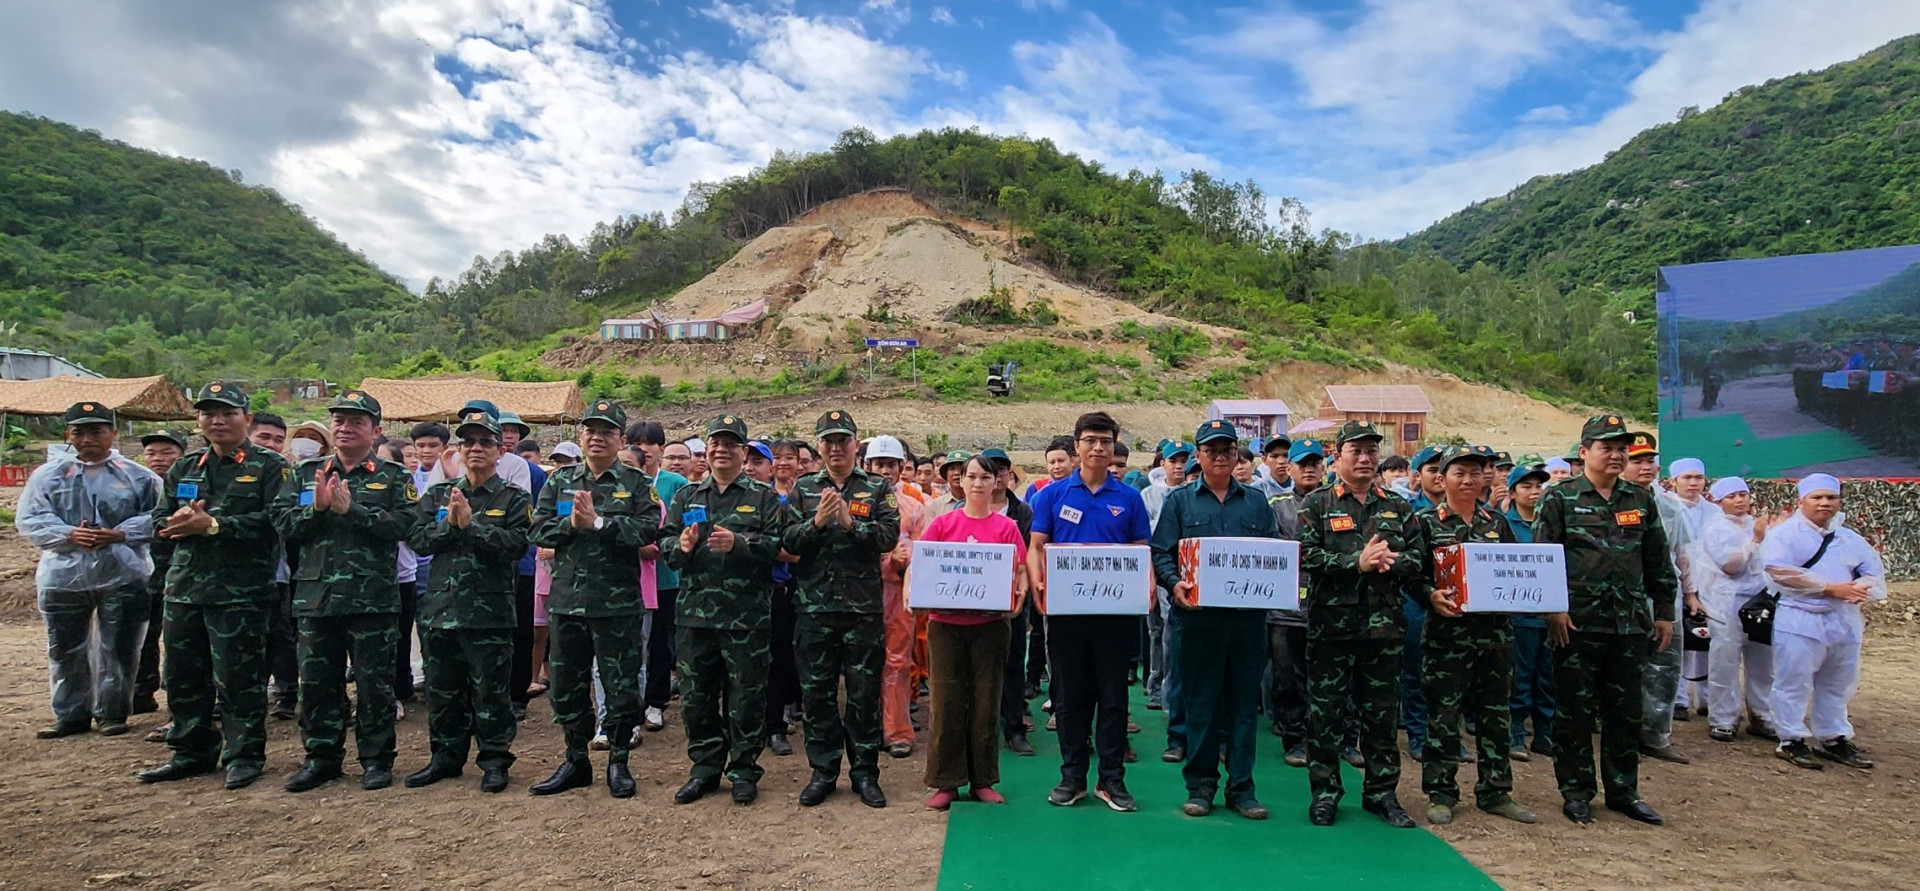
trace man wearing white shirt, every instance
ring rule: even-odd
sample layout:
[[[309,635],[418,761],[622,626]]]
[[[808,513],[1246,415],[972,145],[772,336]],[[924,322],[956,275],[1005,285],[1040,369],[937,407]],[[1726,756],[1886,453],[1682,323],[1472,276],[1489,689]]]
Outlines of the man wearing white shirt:
[[[1708,681],[1709,736],[1717,741],[1732,742],[1742,710],[1748,713],[1747,732],[1757,737],[1774,738],[1770,717],[1772,647],[1749,639],[1739,619],[1739,611],[1767,586],[1759,554],[1769,529],[1787,516],[1754,518],[1748,484],[1736,476],[1715,481],[1709,496],[1724,513],[1702,525],[1699,553],[1702,583],[1699,596],[1707,616],[1709,632]]]
[[[1860,605],[1870,600],[1883,600],[1887,594],[1885,572],[1879,555],[1864,538],[1844,526],[1839,481],[1827,474],[1814,474],[1798,483],[1799,507],[1792,517],[1770,532],[1760,552],[1769,584],[1780,596],[1774,620],[1772,710],[1780,742],[1775,754],[1799,766],[1816,769],[1822,766],[1815,756],[1860,769],[1871,769],[1874,764],[1854,745],[1847,707],[1857,687],[1864,620]]]

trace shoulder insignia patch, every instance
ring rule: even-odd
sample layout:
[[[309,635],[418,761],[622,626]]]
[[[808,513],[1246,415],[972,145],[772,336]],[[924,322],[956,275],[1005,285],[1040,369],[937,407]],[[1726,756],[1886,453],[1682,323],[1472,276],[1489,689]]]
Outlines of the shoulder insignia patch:
[[[884,501],[887,507],[892,508],[898,508],[898,502],[897,497],[893,494],[889,493],[885,497]]]
[[[292,480],[293,476],[293,471],[291,467],[283,467],[281,473],[283,482]]]

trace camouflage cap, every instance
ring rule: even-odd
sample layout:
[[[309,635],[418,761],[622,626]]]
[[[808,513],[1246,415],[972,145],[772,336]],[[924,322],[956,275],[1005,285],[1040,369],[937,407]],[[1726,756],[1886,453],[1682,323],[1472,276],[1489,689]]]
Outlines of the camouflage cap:
[[[195,399],[195,408],[203,408],[210,405],[248,409],[251,404],[249,396],[240,386],[224,381],[215,380],[211,382],[201,389]]]
[[[1580,446],[1577,445],[1569,448],[1569,449],[1562,459],[1570,464],[1584,461],[1579,452]]]
[[[1238,430],[1230,424],[1222,420],[1215,419],[1204,422],[1197,427],[1194,442],[1196,446],[1219,440],[1228,440],[1238,443]]]
[[[948,453],[941,461],[938,469],[943,472],[948,467],[956,465],[963,465],[973,457],[967,450],[955,450]]]
[[[857,426],[853,418],[848,412],[841,410],[833,410],[822,414],[816,421],[816,436],[823,437],[834,435],[841,435],[858,436]]]
[[[1483,445],[1473,445],[1470,447],[1474,454],[1490,462],[1495,461],[1497,457],[1498,453],[1489,446]]]
[[[1510,452],[1504,451],[1496,451],[1494,454],[1494,467],[1506,467],[1511,468],[1517,464]]]
[[[706,427],[706,438],[711,439],[717,435],[723,434],[735,437],[741,444],[745,444],[749,438],[746,422],[740,417],[733,415],[723,415],[713,419]]]
[[[1633,432],[1631,436],[1631,440],[1628,447],[1628,457],[1633,457],[1651,454],[1658,454],[1657,440],[1653,434],[1645,432]]]
[[[177,446],[184,451],[188,444],[185,436],[172,430],[163,428],[140,436],[139,441],[142,446],[150,445],[156,442],[169,442]]]
[[[1484,465],[1492,460],[1491,450],[1483,446],[1456,445],[1447,447],[1442,451],[1439,457],[1441,468],[1443,472],[1452,465],[1464,461]]]
[[[498,436],[501,431],[501,425],[498,419],[481,408],[476,407],[468,410],[461,416],[454,430],[455,437],[462,437],[469,428],[477,427],[484,431]]]
[[[382,420],[382,410],[378,400],[361,390],[345,390],[328,405],[328,411],[350,411],[368,414],[377,425]]]
[[[612,426],[617,430],[625,430],[627,419],[624,410],[618,403],[601,396],[587,403],[581,419],[583,425],[590,421],[598,421]]]
[[[1546,461],[1544,457],[1537,453],[1526,453],[1518,459],[1517,466],[1538,467],[1544,468]]]
[[[71,405],[66,411],[64,417],[66,426],[71,427],[92,424],[106,424],[111,425],[117,423],[117,417],[113,410],[98,402],[82,402]]]
[[[1349,420],[1339,428],[1335,441],[1337,447],[1353,441],[1369,439],[1379,441],[1385,438],[1372,423],[1364,420]]]
[[[1588,419],[1583,426],[1580,441],[1582,445],[1595,441],[1624,439],[1631,438],[1633,434],[1626,429],[1623,418],[1618,415],[1597,415]]]

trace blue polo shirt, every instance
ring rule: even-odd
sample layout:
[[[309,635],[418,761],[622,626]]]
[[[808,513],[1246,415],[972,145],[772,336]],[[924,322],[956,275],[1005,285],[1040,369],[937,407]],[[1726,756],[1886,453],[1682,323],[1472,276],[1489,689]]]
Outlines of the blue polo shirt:
[[[1064,544],[1122,544],[1151,539],[1151,530],[1146,508],[1141,493],[1111,477],[1105,479],[1098,492],[1089,490],[1082,476],[1077,472],[1065,479],[1057,481],[1038,491],[1031,503],[1034,514],[1031,532],[1049,536],[1050,542]]]

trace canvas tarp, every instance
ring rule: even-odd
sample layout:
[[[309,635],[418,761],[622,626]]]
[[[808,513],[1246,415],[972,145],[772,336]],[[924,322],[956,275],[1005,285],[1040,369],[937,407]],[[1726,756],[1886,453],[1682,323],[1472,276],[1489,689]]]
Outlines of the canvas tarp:
[[[380,402],[385,421],[451,421],[468,401],[478,399],[490,401],[503,411],[513,412],[530,424],[555,424],[577,420],[584,411],[584,404],[577,384],[571,381],[551,382],[508,382],[471,378],[400,380],[369,378],[362,381],[360,388]]]
[[[29,381],[0,381],[0,412],[36,416],[62,416],[70,406],[79,402],[100,402],[114,410],[122,419],[152,421],[192,419],[195,415],[191,402],[163,376],[123,379],[69,376],[59,376]]]

